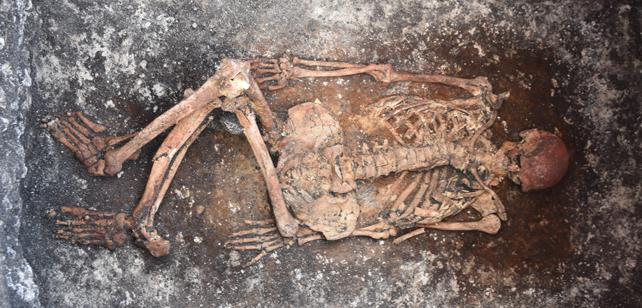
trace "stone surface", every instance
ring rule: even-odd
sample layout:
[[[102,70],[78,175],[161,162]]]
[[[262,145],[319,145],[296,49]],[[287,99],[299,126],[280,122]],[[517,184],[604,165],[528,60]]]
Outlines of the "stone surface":
[[[25,258],[19,236],[23,211],[23,205],[20,193],[20,181],[26,176],[25,153],[22,141],[25,125],[25,115],[32,105],[32,74],[30,62],[31,56],[30,31],[34,26],[35,11],[30,0],[13,2],[3,1],[0,5],[0,27],[3,33],[0,37],[0,195],[0,274],[2,280],[0,287],[0,307],[39,306],[39,289],[34,280],[33,270]]]
[[[88,307],[137,306],[309,306],[410,306],[570,306],[574,307],[641,306],[641,183],[642,15],[640,7],[625,1],[616,2],[446,1],[356,1],[344,4],[333,1],[255,1],[244,3],[229,1],[40,1],[36,3],[3,0],[0,6],[4,35],[0,35],[1,90],[0,103],[2,226],[0,269],[6,282],[0,285],[0,300],[7,306]],[[91,178],[70,154],[37,125],[45,115],[66,110],[81,110],[116,134],[135,132],[178,101],[187,87],[195,88],[216,71],[221,58],[277,57],[286,53],[310,59],[393,64],[397,69],[466,77],[487,76],[497,91],[512,91],[493,130],[496,140],[516,140],[520,129],[538,128],[560,133],[572,153],[570,171],[558,186],[545,191],[522,194],[515,185],[504,183],[500,192],[510,218],[497,236],[433,231],[396,247],[389,241],[358,239],[314,243],[277,251],[256,265],[243,270],[236,267],[252,256],[221,249],[227,235],[241,227],[243,218],[263,218],[270,214],[261,178],[245,139],[219,130],[237,133],[234,121],[225,113],[195,142],[170,189],[157,218],[157,229],[172,242],[172,254],[158,260],[128,241],[117,250],[80,246],[52,239],[55,223],[47,218],[47,211],[67,204],[130,213],[140,197],[158,140],[146,147],[140,160],[126,164],[123,172],[112,178]],[[268,95],[282,117],[287,106],[317,98],[340,111],[348,99],[366,98],[376,86],[366,77],[333,80],[322,86],[308,80],[291,83],[294,89]],[[378,91],[387,94],[419,90],[404,84]],[[206,209],[196,216],[198,205]]]

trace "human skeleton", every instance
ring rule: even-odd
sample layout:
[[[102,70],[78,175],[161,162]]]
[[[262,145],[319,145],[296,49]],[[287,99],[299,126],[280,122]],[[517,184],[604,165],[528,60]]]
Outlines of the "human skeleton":
[[[186,89],[184,99],[134,135],[102,138],[95,135],[106,129],[78,113],[46,117],[44,121],[54,138],[71,150],[93,176],[110,176],[119,172],[124,161],[136,158],[140,148],[169,127],[175,126],[157,151],[143,197],[130,218],[122,213],[93,211],[77,207],[63,207],[62,211],[79,219],[57,222],[70,227],[59,231],[55,237],[82,243],[102,245],[111,249],[125,241],[128,230],[132,230],[137,243],[156,257],[165,256],[171,245],[154,230],[154,216],[187,149],[212,119],[208,116],[216,107],[236,114],[258,162],[266,182],[275,220],[269,221],[246,221],[252,229],[232,234],[227,247],[239,250],[254,249],[262,252],[247,265],[254,263],[270,251],[297,240],[300,245],[318,239],[335,240],[351,236],[386,238],[397,235],[400,229],[415,229],[396,239],[395,243],[425,232],[425,228],[448,230],[477,230],[492,234],[498,232],[502,221],[507,219],[503,204],[490,187],[507,177],[521,185],[524,191],[547,188],[559,182],[568,167],[568,154],[561,140],[552,134],[535,130],[523,131],[523,143],[506,142],[498,149],[482,135],[497,117],[497,111],[509,93],[495,95],[487,78],[464,79],[451,77],[397,72],[389,65],[369,65],[301,60],[297,58],[284,57],[280,59],[243,61],[224,59],[219,70],[197,90]],[[384,129],[394,138],[393,145],[384,144],[371,151],[366,145],[358,154],[345,148],[342,129],[336,117],[317,100],[291,107],[285,125],[272,112],[261,91],[266,88],[272,91],[284,88],[288,81],[308,77],[337,77],[368,73],[383,86],[400,81],[436,83],[465,89],[471,96],[465,99],[431,100],[413,96],[390,96],[368,106],[363,114],[352,118],[373,134]],[[359,222],[363,197],[359,187],[370,180],[395,175],[396,181],[375,199],[386,208],[375,221]],[[481,213],[483,219],[473,222],[442,222],[444,218],[454,215],[469,206]],[[270,150],[279,157],[276,167],[270,156]],[[263,134],[255,121],[257,115],[262,124]],[[122,147],[111,149],[114,145],[127,140]]]

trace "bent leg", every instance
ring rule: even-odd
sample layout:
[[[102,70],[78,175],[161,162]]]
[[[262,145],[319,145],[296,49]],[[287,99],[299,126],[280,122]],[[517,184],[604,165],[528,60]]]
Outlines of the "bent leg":
[[[257,125],[253,115],[247,111],[237,110],[236,113],[242,126],[245,128],[244,132],[250,144],[260,166],[267,185],[270,199],[272,203],[273,211],[279,231],[283,237],[293,237],[296,233],[299,227],[299,223],[290,213],[286,207],[278,178],[271,158],[264,142],[261,136]]]
[[[154,163],[142,198],[132,215],[134,220],[134,235],[137,239],[136,243],[149,250],[151,254],[157,257],[165,255],[169,252],[169,242],[161,238],[153,228],[154,217],[165,194],[188,148],[211,120],[206,117],[215,108],[215,104],[206,104],[179,121],[164,141],[154,157]]]
[[[214,104],[214,108],[222,106],[219,97],[223,96],[232,99],[240,95],[250,86],[249,79],[249,71],[250,67],[249,63],[228,59],[224,59],[221,63],[221,70],[217,72],[211,77],[199,88],[176,105],[154,120],[126,144],[120,148],[105,153],[105,173],[112,175],[120,171],[123,162],[135,152],[161,133],[173,125],[190,116],[199,109],[204,108],[209,104]]]
[[[218,103],[218,108],[221,102],[218,100],[220,80],[213,77],[218,77],[218,72],[202,86],[191,95],[164,113],[149,124],[127,143],[120,148],[108,151],[104,156],[106,164],[105,173],[111,175],[118,173],[122,167],[122,163],[130,156],[146,144],[168,128],[182,120],[192,116],[192,114],[205,107],[213,102]]]

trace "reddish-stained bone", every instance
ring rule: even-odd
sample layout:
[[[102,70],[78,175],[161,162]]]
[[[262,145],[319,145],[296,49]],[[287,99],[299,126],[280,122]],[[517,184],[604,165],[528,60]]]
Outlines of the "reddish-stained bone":
[[[418,179],[417,179],[409,185],[402,193],[396,201],[393,206],[391,210],[395,212],[400,209],[401,206],[406,199],[410,194],[416,187],[418,183]]]
[[[277,224],[282,236],[287,237],[293,237],[298,229],[298,223],[289,212],[283,199],[283,196],[277,175],[266,146],[261,137],[258,127],[251,114],[249,118],[245,111],[237,110],[237,116],[241,124],[245,128],[244,132],[248,139],[260,166],[267,185],[269,194]]]
[[[244,220],[245,224],[250,225],[265,225],[274,224],[275,222],[275,220],[273,219],[268,219],[266,220],[255,221],[249,220]]]
[[[242,236],[250,234],[253,235],[262,235],[271,232],[275,231],[278,229],[275,227],[271,228],[258,228],[242,231],[237,232],[232,234],[231,236]]]
[[[435,229],[455,231],[479,231],[484,232],[490,234],[496,234],[499,230],[501,225],[501,221],[497,216],[493,215],[488,215],[479,221],[469,222],[440,222],[433,224],[427,225],[423,225],[422,227]]]
[[[313,240],[324,239],[333,240],[351,236],[367,236],[378,239],[397,235],[399,229],[416,228],[394,241],[398,243],[425,232],[425,228],[448,230],[475,230],[495,234],[507,218],[501,201],[491,188],[507,177],[521,185],[524,191],[549,187],[560,181],[568,166],[568,154],[561,140],[552,134],[535,130],[523,132],[524,143],[506,143],[498,149],[482,135],[493,123],[507,93],[496,95],[486,77],[468,79],[394,71],[391,65],[312,61],[285,56],[279,59],[241,61],[225,59],[221,64],[221,69],[196,90],[185,90],[185,99],[159,117],[138,133],[121,137],[101,137],[93,135],[104,131],[105,127],[92,122],[79,112],[62,117],[46,117],[45,122],[53,137],[71,150],[83,163],[91,175],[113,175],[120,171],[125,160],[135,159],[141,147],[169,127],[176,125],[157,153],[144,195],[132,216],[74,208],[63,208],[62,212],[79,218],[57,224],[77,227],[58,233],[57,237],[85,244],[97,244],[112,248],[123,242],[127,230],[132,230],[138,244],[155,256],[163,256],[169,252],[169,242],[162,239],[154,229],[153,220],[165,193],[187,149],[207,123],[207,116],[215,107],[235,112],[244,129],[266,181],[275,219],[271,221],[246,221],[247,225],[260,227],[234,233],[226,244],[232,249],[262,251],[245,266],[255,263],[271,251],[298,241],[300,245]],[[384,86],[397,81],[437,83],[464,89],[473,96],[464,99],[432,100],[410,96],[393,96],[382,99],[367,108],[364,123],[387,129],[396,140],[396,145],[375,146],[373,153],[365,143],[360,153],[352,154],[344,148],[342,130],[335,116],[319,102],[301,104],[290,109],[286,126],[274,115],[260,89],[276,90],[286,87],[288,81],[308,77],[316,78],[350,76],[367,73]],[[361,210],[354,191],[361,181],[394,175],[396,180],[379,200],[387,205],[378,222],[366,227],[356,228]],[[441,222],[443,218],[454,215],[470,205],[481,211],[483,218],[476,222]],[[416,176],[414,181],[402,185],[407,172],[427,172]],[[274,166],[267,148],[280,154],[279,165]],[[254,119],[254,112],[262,124],[263,135]],[[121,148],[111,149],[114,144],[128,140]]]
[[[168,128],[175,124],[184,117],[188,116],[201,107],[215,100],[219,96],[218,88],[221,84],[219,78],[210,78],[197,92],[182,101],[167,112],[164,113],[147,126],[126,144],[118,149],[108,151],[104,156],[107,166],[105,170],[105,174],[112,175],[118,173],[121,169],[124,161],[143,146]]]
[[[206,117],[214,108],[215,104],[207,104],[196,111],[179,121],[161,145],[153,160],[156,162],[153,166],[143,195],[132,215],[136,224],[134,232],[137,237],[137,244],[148,249],[155,256],[161,256],[169,252],[169,242],[160,238],[153,229],[155,215],[172,180],[188,148],[211,120]]]
[[[294,162],[284,163],[280,170],[279,177],[289,174],[282,187],[290,191],[311,172],[318,174],[320,187],[338,187],[336,173],[352,181],[381,177],[393,173],[451,166],[463,172],[470,172],[483,190],[457,192],[452,199],[443,195],[450,182],[444,179],[438,189],[439,170],[425,176],[424,183],[418,185],[418,180],[407,185],[391,207],[387,227],[381,230],[370,228],[354,229],[351,233],[340,236],[369,236],[375,238],[387,238],[393,229],[396,222],[398,226],[412,227],[422,223],[425,228],[456,230],[477,230],[495,234],[499,225],[497,217],[486,211],[481,221],[468,223],[435,223],[445,217],[452,216],[470,205],[482,194],[490,193],[492,197],[483,200],[496,202],[497,215],[506,219],[501,202],[494,192],[487,187],[494,175],[486,175],[487,181],[483,182],[476,169],[483,165],[486,169],[505,177],[506,172],[494,169],[504,168],[505,160],[503,155],[496,155],[494,146],[479,136],[491,125],[496,115],[496,110],[508,94],[494,95],[486,78],[465,79],[393,72],[389,66],[369,65],[353,65],[336,62],[304,61],[295,58],[291,65],[289,58],[283,58],[279,70],[262,70],[261,74],[272,72],[293,79],[308,77],[333,77],[364,73],[370,74],[383,84],[400,80],[440,83],[463,88],[473,94],[471,99],[446,101],[426,101],[421,99],[400,97],[395,99],[382,100],[370,121],[377,121],[376,116],[380,116],[382,126],[387,127],[401,145],[373,153],[364,144],[362,153],[352,158],[344,152],[337,162],[331,161],[338,155],[329,153],[322,147],[318,149],[319,156],[297,156],[301,148],[291,146],[278,148],[282,157],[297,157]],[[345,218],[329,220],[322,228],[318,223],[319,216],[308,216],[318,205],[312,200],[325,200],[325,195],[314,196],[303,192],[300,199],[288,201],[297,203],[296,217],[313,230],[326,234],[328,228],[349,228]],[[311,116],[306,111],[301,113],[289,113],[292,123],[304,123],[301,127],[290,128],[290,133],[315,131],[315,123],[310,126],[301,119]],[[479,121],[468,134],[468,141],[459,143],[455,139],[471,124],[465,122],[464,115]],[[313,134],[321,140],[341,140],[340,133],[317,131]],[[319,143],[302,134],[291,141],[315,146]],[[332,68],[337,70],[313,71],[297,67],[292,64]],[[470,113],[470,108],[484,108],[488,111],[483,119]],[[318,129],[335,126],[332,121],[324,120],[318,122]],[[440,107],[430,116],[422,115],[421,110],[433,108]],[[307,228],[305,232],[297,232],[300,244],[308,241],[300,238],[311,233]],[[419,190],[406,208],[405,201],[418,186]],[[407,139],[418,139],[418,147],[408,147]],[[404,176],[400,176],[388,192],[395,191]],[[422,127],[434,128],[433,137],[427,136]],[[447,110],[458,110],[462,116],[451,116],[446,114]],[[314,115],[314,119],[326,117],[322,111]],[[403,239],[425,232],[422,228]],[[332,174],[331,186],[323,182]],[[341,192],[349,198],[350,189]],[[416,207],[423,201],[426,209]],[[435,124],[425,125],[432,117]],[[326,172],[337,167],[339,172]],[[306,184],[300,188],[315,188]],[[438,203],[431,205],[433,196]],[[276,64],[272,61],[262,67]],[[476,143],[481,139],[481,149]],[[403,103],[409,99],[413,104]],[[282,78],[273,78],[281,83]],[[305,165],[305,170],[296,168]],[[403,113],[409,110],[416,113]],[[405,126],[409,129],[400,132]],[[326,144],[333,147],[336,143]],[[391,112],[385,112],[387,106]],[[292,175],[305,176],[298,178]]]
[[[426,192],[430,187],[428,183],[429,176],[436,171],[431,172],[433,173],[429,172],[424,175],[424,181],[421,185],[419,190],[416,195],[409,207],[404,211],[402,215],[397,218],[397,220],[399,219],[403,219],[407,217],[414,212],[415,209],[424,198],[424,196]]]
[[[106,127],[102,125],[98,124],[95,123],[86,118],[82,112],[76,112],[75,115],[88,127],[95,132],[98,133],[104,132],[106,129]]]
[[[419,235],[425,233],[425,228],[419,228],[411,232],[404,234],[404,235],[397,238],[392,242],[395,244],[399,244],[404,241],[412,237],[418,236]]]
[[[316,234],[311,236],[305,237],[301,237],[297,239],[297,244],[301,246],[309,242],[317,240],[321,240],[325,238],[320,234]]]

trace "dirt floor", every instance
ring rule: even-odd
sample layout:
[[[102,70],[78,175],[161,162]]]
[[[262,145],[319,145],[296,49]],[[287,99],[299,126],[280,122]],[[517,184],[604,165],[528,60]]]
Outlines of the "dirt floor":
[[[642,7],[631,4],[610,2],[454,1],[357,1],[346,3],[334,1],[259,1],[243,4],[232,1],[44,1],[29,3],[18,1],[0,5],[1,14],[18,16],[17,22],[4,21],[9,32],[0,49],[18,46],[29,51],[15,54],[21,66],[2,58],[5,79],[1,98],[3,138],[21,140],[20,146],[0,148],[23,165],[2,179],[5,183],[18,183],[19,193],[7,191],[3,224],[8,235],[4,257],[7,285],[0,288],[8,306],[49,307],[371,307],[461,307],[473,305],[515,307],[632,307],[642,305],[641,247],[642,159]],[[239,267],[257,254],[227,250],[223,244],[233,232],[246,229],[243,220],[271,218],[271,207],[258,163],[233,114],[215,111],[213,122],[190,147],[156,217],[156,230],[173,245],[170,255],[156,259],[129,239],[115,250],[54,240],[55,220],[71,218],[58,213],[64,205],[130,214],[142,195],[155,152],[166,133],[144,147],[139,160],[128,162],[114,178],[92,178],[71,153],[39,126],[43,117],[67,110],[80,111],[108,128],[107,134],[122,135],[138,131],[181,99],[186,88],[197,88],[218,70],[222,58],[280,57],[286,53],[305,59],[392,64],[397,70],[463,77],[487,76],[496,93],[511,91],[491,129],[493,142],[518,141],[520,130],[537,128],[558,134],[568,147],[571,161],[567,175],[553,188],[523,194],[516,184],[503,182],[496,190],[504,204],[509,218],[496,236],[475,232],[431,231],[395,246],[390,239],[351,238],[334,241],[318,241],[276,250],[250,268]],[[263,92],[278,117],[285,120],[288,108],[317,99],[341,121],[351,150],[380,141],[360,135],[349,119],[380,98],[394,94],[410,94],[436,98],[462,97],[465,93],[441,86],[399,83],[382,88],[369,76],[289,81],[287,89]],[[373,192],[387,188],[395,176],[368,183]],[[477,216],[471,209],[452,219],[456,221],[476,220]],[[13,97],[25,103],[11,110]]]

